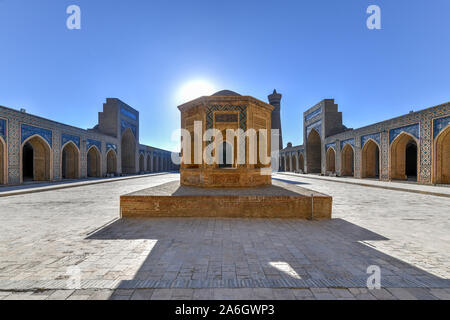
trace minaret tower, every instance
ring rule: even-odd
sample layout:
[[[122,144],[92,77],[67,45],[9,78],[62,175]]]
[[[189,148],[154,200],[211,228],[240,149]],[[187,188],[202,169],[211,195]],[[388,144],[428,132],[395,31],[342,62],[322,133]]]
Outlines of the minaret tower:
[[[277,93],[278,92],[274,89],[273,93],[272,94],[268,96],[269,103],[274,107],[274,109],[271,114],[271,128],[274,129],[278,129],[279,131],[279,150],[283,149],[282,132],[281,123],[280,110],[281,106],[280,103],[282,96],[281,94]]]

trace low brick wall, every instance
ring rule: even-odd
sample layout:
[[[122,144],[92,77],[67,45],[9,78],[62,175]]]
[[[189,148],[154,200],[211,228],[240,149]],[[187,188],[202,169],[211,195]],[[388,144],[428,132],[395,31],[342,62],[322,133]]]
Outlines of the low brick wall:
[[[132,195],[125,195],[120,197],[120,211],[121,217],[218,217],[241,218],[245,217],[250,218],[281,218],[320,219],[330,219],[332,210],[332,198],[328,196],[211,196],[154,196]]]

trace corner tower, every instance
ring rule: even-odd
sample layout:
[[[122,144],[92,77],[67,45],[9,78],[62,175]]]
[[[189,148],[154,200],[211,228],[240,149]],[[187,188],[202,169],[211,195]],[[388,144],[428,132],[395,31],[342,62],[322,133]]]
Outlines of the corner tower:
[[[274,107],[274,109],[271,114],[271,129],[278,129],[279,131],[279,150],[283,149],[282,133],[280,112],[281,106],[280,102],[281,102],[282,95],[280,94],[274,89],[273,93],[272,94],[268,96],[269,103]]]

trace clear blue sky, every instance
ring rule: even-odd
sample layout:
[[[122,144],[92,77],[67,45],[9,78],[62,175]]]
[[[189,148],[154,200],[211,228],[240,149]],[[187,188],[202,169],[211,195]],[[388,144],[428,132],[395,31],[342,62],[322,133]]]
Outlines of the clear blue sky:
[[[109,0],[0,0],[0,104],[13,108],[26,108],[28,112],[83,128],[94,127],[106,97],[118,97],[141,112],[141,142],[163,148],[172,148],[171,132],[180,126],[176,95],[182,85],[194,79],[203,79],[212,83],[218,89],[229,89],[265,100],[274,87],[283,94],[282,119],[284,142],[302,143],[302,112],[324,98],[334,98],[338,104],[346,126],[356,128],[419,109],[450,101],[450,0],[397,0],[287,1],[239,0],[177,1]],[[66,7],[72,4],[80,5],[82,13],[81,30],[67,30],[66,25]],[[371,3],[381,7],[382,30],[367,30],[366,25],[366,9]]]

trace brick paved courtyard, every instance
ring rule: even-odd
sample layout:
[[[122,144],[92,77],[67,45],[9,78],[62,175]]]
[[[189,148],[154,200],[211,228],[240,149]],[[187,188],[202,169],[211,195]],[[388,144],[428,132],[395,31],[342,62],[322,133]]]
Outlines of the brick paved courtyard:
[[[333,219],[329,221],[316,221],[265,219],[136,219],[118,220],[119,195],[132,192],[179,179],[177,173],[0,198],[0,299],[228,299],[450,299],[450,211],[450,198],[397,191],[277,174],[275,178],[333,196]],[[367,277],[366,270],[369,265],[378,265],[381,269],[381,290],[366,290],[365,286]],[[77,266],[81,273],[81,289],[68,289],[68,267]]]

